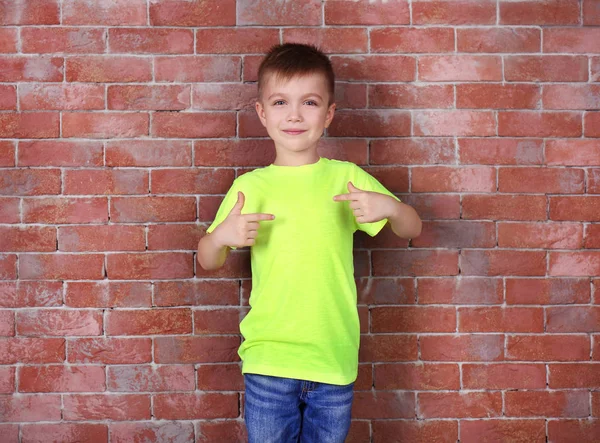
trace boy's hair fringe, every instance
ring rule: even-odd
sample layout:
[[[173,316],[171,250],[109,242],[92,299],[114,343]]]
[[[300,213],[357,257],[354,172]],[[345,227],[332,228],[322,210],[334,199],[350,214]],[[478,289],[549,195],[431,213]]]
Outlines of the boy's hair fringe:
[[[326,80],[329,94],[329,104],[334,103],[335,85],[335,75],[329,58],[319,49],[313,45],[294,43],[284,43],[286,44],[276,45],[271,48],[261,63],[258,73],[258,97],[261,98],[265,82],[270,75],[275,75],[278,79],[286,81],[296,76],[318,73],[324,75]]]

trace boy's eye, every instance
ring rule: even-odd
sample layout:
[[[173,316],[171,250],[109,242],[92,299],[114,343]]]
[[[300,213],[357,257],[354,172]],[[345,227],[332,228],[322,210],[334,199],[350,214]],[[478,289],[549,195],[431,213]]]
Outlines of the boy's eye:
[[[318,103],[316,101],[312,100],[307,100],[305,103],[311,106],[318,106]]]
[[[282,100],[278,100],[274,102],[273,105],[278,105],[286,103]]]

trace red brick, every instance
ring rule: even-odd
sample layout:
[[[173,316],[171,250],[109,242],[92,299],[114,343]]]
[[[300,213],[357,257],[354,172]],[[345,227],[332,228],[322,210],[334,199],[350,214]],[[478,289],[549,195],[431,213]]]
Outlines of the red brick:
[[[454,106],[454,94],[452,85],[422,85],[377,84],[373,85],[369,85],[369,108],[406,108],[410,109],[419,108],[450,108]]]
[[[374,140],[370,142],[370,164],[395,164],[401,159],[402,164],[413,164],[417,165],[428,164],[449,164],[455,162],[455,149],[453,140],[449,138],[412,138],[403,139],[390,139]]]
[[[29,112],[27,113],[0,113],[0,137],[5,138],[55,138],[59,136],[59,113]]]
[[[418,282],[419,304],[498,304],[502,302],[503,296],[502,280],[494,278],[478,278],[462,277],[460,280],[452,278],[419,278]]]
[[[16,110],[17,102],[17,92],[15,86],[9,85],[0,85],[0,110],[9,110],[13,111]],[[22,88],[26,85],[21,85]]]
[[[588,168],[587,185],[587,192],[591,194],[596,194],[600,193],[600,168]]]
[[[373,2],[365,0],[361,0],[353,2],[352,7],[348,7],[347,1],[343,0],[333,0],[325,2],[324,6],[325,18],[325,25],[344,25],[355,24],[364,25],[397,25],[410,23],[410,14],[407,0],[393,0],[385,2]]]
[[[458,143],[459,147],[460,163],[465,164],[488,165],[513,165],[517,164],[522,165],[541,164],[543,160],[542,149],[542,140],[529,139],[525,140],[521,139],[499,138],[494,139],[474,138],[459,138]]]
[[[336,137],[377,137],[406,136],[410,134],[410,114],[408,111],[396,110],[374,110],[354,111],[339,111],[328,130],[328,135]]]
[[[233,179],[233,171],[224,169],[217,170],[201,169],[161,169],[152,171],[152,188],[150,192],[160,194],[181,194],[185,193],[194,194],[216,194],[225,193],[229,187]]]
[[[533,304],[538,305],[580,303],[590,303],[590,286],[587,279],[564,278],[525,279],[510,278],[506,280],[506,303],[511,304]]]
[[[105,326],[106,334],[111,335],[161,335],[184,334],[192,332],[192,312],[188,309],[154,309],[150,310],[114,310],[108,313]]]
[[[595,391],[592,391],[592,415],[595,417],[600,417],[600,392]]]
[[[490,222],[473,222],[460,220],[462,221],[425,221],[423,225],[423,230],[419,237],[411,241],[411,246],[417,248],[425,247],[464,248],[488,248],[496,246],[496,228],[494,223]]]
[[[53,306],[58,306],[62,305],[63,282],[41,281],[20,281],[18,282],[0,282],[0,306],[11,308]]]
[[[589,401],[589,393],[580,391],[520,392],[510,391],[505,393],[505,415],[522,417],[533,416],[558,417],[588,417],[590,412]]]
[[[550,197],[550,219],[561,221],[569,220],[578,221],[600,221],[600,197],[595,196],[565,197]]]
[[[112,167],[127,166],[192,166],[192,141],[166,140],[129,140],[127,141],[107,141],[105,153],[106,161],[106,166]]]
[[[582,16],[584,25],[600,25],[600,5],[597,0],[583,0],[583,7]]]
[[[543,103],[544,109],[596,109],[600,108],[600,85],[545,85],[543,93]]]
[[[0,193],[6,195],[29,196],[37,195],[60,194],[60,170],[56,169],[4,169],[0,178]]]
[[[79,170],[67,170],[64,176],[64,194],[75,195],[79,194],[86,195],[94,194],[97,195],[116,195],[139,194],[147,194],[149,189],[149,175],[147,171],[141,170],[123,169],[119,170],[103,169],[92,170],[90,169],[81,169]]]
[[[555,81],[576,82],[580,81],[583,82],[588,80],[588,66],[587,57],[583,56],[555,55],[545,55],[541,56],[531,55],[526,55],[508,56],[504,59],[505,80],[510,81],[555,82]]]
[[[104,52],[106,38],[104,29],[68,27],[34,27],[30,28],[21,28],[22,53],[83,53],[88,54]]]
[[[39,226],[32,226],[16,227],[0,226],[0,249],[4,252],[29,252],[33,251],[48,252],[56,251],[56,232],[55,228]]]
[[[194,147],[194,158],[196,166],[240,166],[269,165],[274,159],[275,155],[272,140],[240,139],[239,140],[231,139],[227,140],[206,140],[196,141]],[[210,220],[214,219],[214,215]]]
[[[69,82],[84,82],[105,83],[116,82],[120,83],[129,82],[144,82],[152,80],[152,69],[151,60],[148,58],[125,56],[80,56],[76,57],[68,57],[66,64],[66,80]]]
[[[501,441],[509,437],[512,443],[546,443],[546,431],[545,433],[546,421],[543,419],[531,419],[521,420],[515,419],[507,420],[501,417],[500,419],[470,420],[462,420],[461,423],[460,441],[466,443],[489,443]]]
[[[188,109],[190,106],[191,86],[176,86],[109,86],[107,98],[108,102],[108,109],[125,110],[179,110]]]
[[[177,420],[202,419],[227,418],[234,418],[238,416],[238,395],[234,393],[220,394],[222,393],[171,393],[169,394],[158,394],[153,397],[153,405],[154,417],[158,419]]]
[[[25,366],[19,368],[19,392],[82,392],[105,391],[105,372],[104,367],[96,366]]]
[[[264,58],[264,56],[254,55],[247,55],[243,57],[243,75],[242,80],[245,82],[254,82],[258,80],[258,70],[260,64]]]
[[[20,202],[20,198],[4,198],[0,197],[0,223],[20,223],[20,207],[19,209]]]
[[[498,112],[498,135],[504,136],[545,137],[579,137],[582,133],[582,118],[580,113],[570,112],[537,112],[515,111]]]
[[[572,364],[549,364],[549,389],[566,388],[584,388],[595,387],[600,384],[600,364],[596,363],[576,363]],[[580,360],[588,360],[587,356]]]
[[[361,108],[367,108],[367,85],[365,84],[348,83],[342,82],[337,82],[335,89],[335,97],[336,109]]]
[[[150,24],[156,26],[183,26],[192,27],[215,26],[232,26],[236,24],[236,4],[234,0],[154,0],[149,4],[150,20]]]
[[[499,24],[524,25],[546,25],[579,24],[580,14],[578,0],[546,0],[542,2],[531,0],[526,0],[517,2],[503,1],[499,3]]]
[[[151,403],[149,395],[64,395],[64,420],[114,420],[118,421],[129,420],[142,420],[151,418]]]
[[[29,223],[47,223],[52,224],[75,223],[92,223],[104,222],[108,221],[108,203],[106,198],[71,198],[55,197],[57,198],[25,199],[23,202],[23,221]]]
[[[103,308],[108,307],[148,307],[152,306],[152,287],[151,283],[137,282],[109,282],[105,280],[101,282],[68,282],[65,295],[65,305],[73,307],[99,307]]]
[[[206,271],[199,266],[196,267],[196,275],[200,278],[251,278],[250,258],[249,249],[243,249],[238,252],[229,254],[229,258],[224,266],[218,270]],[[366,267],[367,266],[362,266],[363,274]],[[366,256],[362,261],[366,261]]]
[[[458,425],[457,421],[443,420],[428,420],[424,421],[410,420],[372,420],[373,438],[373,442],[378,443],[383,443],[395,441],[409,441],[412,443],[426,443],[434,441],[441,443],[452,443],[458,440]],[[368,440],[357,440],[357,442]]]
[[[2,416],[4,422],[14,422],[57,421],[61,420],[61,395],[20,395],[16,396],[10,395],[0,395],[0,416]],[[23,439],[26,439],[25,427],[23,425]],[[45,443],[49,440],[38,440]]]
[[[248,25],[304,25],[309,26],[320,25],[322,20],[321,16],[322,6],[320,0],[297,0],[292,3],[276,3],[266,0],[241,0],[237,2],[237,25],[247,26]]]
[[[508,53],[540,52],[541,48],[541,33],[539,29],[535,28],[501,28],[467,28],[457,29],[457,49],[461,52]]]
[[[600,272],[600,252],[594,251],[580,251],[576,252],[554,252],[550,254],[549,267],[549,275],[580,276],[595,275]]]
[[[179,306],[190,305],[194,306],[209,305],[237,305],[239,302],[239,286],[237,282],[225,280],[193,280],[191,281],[163,282],[156,282],[154,286],[154,304],[157,306]]]
[[[193,391],[195,388],[195,373],[193,365],[129,365],[125,366],[110,366],[108,369],[108,388],[110,391],[125,392],[139,392],[149,391],[153,392],[170,391]]]
[[[130,53],[153,54],[192,54],[194,51],[194,35],[192,30],[188,29],[146,28],[113,28],[108,31],[109,40],[110,44],[109,49],[111,53]]]
[[[16,150],[15,148],[16,144],[11,141],[0,141],[0,167],[15,167]],[[5,201],[7,204],[8,200]]]
[[[546,253],[535,251],[503,250],[464,250],[461,255],[461,271],[463,275],[503,276],[507,275],[524,276],[541,276],[546,274]]]
[[[504,195],[464,195],[462,201],[462,218],[467,219],[519,220],[547,220],[546,207],[546,196]]]
[[[115,365],[116,364],[133,364],[148,363],[152,361],[152,344],[150,338],[108,338],[100,337],[98,338],[88,338],[70,339],[67,343],[68,349],[69,363],[95,363]]]
[[[415,167],[412,171],[412,192],[491,192],[495,190],[496,172],[493,168],[485,167],[466,167],[460,168],[440,166],[435,166],[431,167]]]
[[[375,366],[375,388],[378,390],[397,389],[416,390],[457,390],[460,386],[460,373],[457,364],[442,364],[416,363],[397,364],[393,364],[379,364]]]
[[[238,336],[228,335],[222,336],[194,336],[172,337],[161,337],[155,338],[154,359],[155,363],[168,364],[203,363],[229,362],[240,361],[237,352],[240,344],[240,340]]]
[[[535,109],[539,107],[540,97],[540,87],[537,85],[524,84],[520,85],[512,84],[484,84],[462,84],[456,85],[456,108],[510,109],[517,108]]]
[[[201,365],[197,367],[197,389],[204,391],[219,391],[244,390],[244,380],[239,364],[211,364],[209,365]]]
[[[196,54],[209,54],[216,53],[229,54],[252,53],[265,53],[274,45],[279,44],[279,33],[277,29],[259,28],[223,28],[211,29],[196,29]]]
[[[453,332],[456,328],[456,312],[454,308],[438,307],[412,307],[404,306],[402,307],[373,307],[370,309],[371,319],[371,332],[377,333],[398,332],[404,333],[409,332]],[[435,322],[431,320],[435,318]]]
[[[456,275],[458,272],[458,256],[456,252],[452,251],[425,251],[413,250],[411,251],[373,251],[372,257],[373,261],[373,275],[378,276],[427,275],[431,276],[436,275]]]
[[[79,25],[106,25],[110,26],[141,25],[146,25],[147,21],[147,6],[145,0],[98,0],[91,2],[75,0],[63,0],[62,11],[62,16],[63,24]]]
[[[366,29],[349,27],[339,28],[332,27],[328,28],[310,28],[309,33],[307,28],[284,28],[283,33],[283,43],[291,42],[296,43],[310,44],[316,46],[324,52],[337,54],[348,53],[364,53],[368,51],[368,33]],[[267,52],[264,50],[252,52]],[[275,44],[279,44],[278,40]]]
[[[526,167],[510,168],[500,168],[498,174],[499,192],[508,193],[508,192],[519,193],[540,193],[557,194],[564,193],[569,194],[584,193],[584,169],[546,168],[530,168]]]
[[[190,138],[214,138],[231,137],[235,136],[236,128],[236,117],[233,112],[209,113],[175,113],[161,112],[153,114],[152,121],[152,136],[157,137]]]
[[[498,223],[498,246],[502,248],[517,248],[570,249],[581,249],[583,242],[583,227],[581,224],[569,223],[551,224],[545,223]]]
[[[17,363],[30,364],[55,363],[62,363],[65,359],[65,338],[20,338],[4,338],[0,339],[0,364],[13,364]]]
[[[136,250],[141,251],[145,250],[145,234],[143,226],[127,226],[112,225],[108,226],[85,226],[59,227],[59,244],[58,250],[69,252],[100,251],[127,251]]]
[[[412,24],[424,24],[496,24],[496,2],[492,0],[482,0],[476,1],[462,0],[458,1],[452,0],[441,0],[437,1],[423,0],[425,1],[417,0],[412,3]]]
[[[589,337],[580,335],[564,335],[554,334],[552,335],[511,335],[507,336],[507,349],[506,360],[543,361],[569,361],[588,360],[589,356],[590,342]]]
[[[195,84],[192,95],[193,109],[202,110],[238,110],[240,109],[253,110],[257,97],[256,85],[252,84],[230,84],[222,83],[218,84]]]
[[[63,113],[62,125],[63,125],[62,137],[101,138],[130,138],[148,135],[149,127],[149,117],[147,113],[85,113]]]
[[[36,24],[41,25],[56,24],[60,24],[60,9],[58,0],[22,0],[17,2],[7,1],[2,1],[2,13],[0,16],[0,25],[13,25]]]
[[[209,443],[217,441],[224,442],[226,441],[235,442],[247,441],[247,432],[243,420],[229,420],[225,421],[206,421],[196,422],[197,427],[196,434],[196,443]],[[353,428],[351,424],[351,428],[349,432],[349,443],[351,442]],[[368,429],[366,429],[367,433],[365,435],[369,436]]]
[[[546,372],[545,365],[541,364],[496,363],[492,364],[466,364],[462,365],[463,377],[463,387],[466,389],[546,389]]]
[[[589,249],[600,249],[600,225],[597,224],[593,225],[591,224],[586,226],[585,230],[584,241],[584,248]]]
[[[414,57],[398,55],[372,55],[362,56],[332,56],[331,61],[338,80],[365,81],[394,82],[399,81],[403,82],[415,80],[416,70],[416,61]]]
[[[453,52],[455,46],[454,32],[452,28],[438,28],[433,27],[429,28],[376,28],[371,30],[370,35],[370,48],[372,52],[381,53],[385,53],[389,52],[396,53],[432,53]]]
[[[598,420],[548,420],[548,441],[571,441],[579,443],[595,443],[600,437],[600,424]]]
[[[38,141],[23,141],[19,142],[18,161],[19,166],[56,166],[60,167],[79,166],[84,166],[86,167],[103,165],[103,146],[101,142],[71,141],[56,141],[40,140]]]
[[[460,392],[434,393],[422,392],[418,394],[419,407],[418,412],[418,417],[422,419],[437,418],[486,418],[502,415],[502,394],[499,392],[470,392],[466,393]]]
[[[15,392],[15,367],[2,367],[0,370],[0,393],[6,393],[11,394]],[[0,428],[0,436],[2,436],[2,432]]]
[[[19,262],[19,276],[23,279],[99,279],[103,278],[103,256],[98,254],[88,254],[84,255],[68,254],[27,254],[21,256]]]
[[[0,336],[4,336],[11,337],[15,335],[15,325],[14,312],[10,310],[4,310],[0,309]],[[1,378],[0,380],[0,391],[2,385]],[[0,366],[0,372],[2,369]]]
[[[544,332],[544,313],[542,308],[500,307],[473,307],[471,308],[458,308],[458,331],[463,332],[508,332],[523,333],[527,332],[536,333],[540,333]]]
[[[18,33],[16,28],[0,28],[0,53],[14,53],[18,52],[17,47],[18,37]],[[3,16],[0,20],[4,18]]]
[[[45,309],[36,309],[34,310],[27,310],[17,311],[17,331],[19,335],[32,336],[63,336],[102,335],[102,312],[97,310],[67,310]]]
[[[546,159],[546,164],[552,165],[569,166],[594,166],[600,164],[600,153],[597,142],[592,140],[578,139],[560,139],[558,140],[547,140],[545,149]]]
[[[109,254],[107,258],[107,274],[110,279],[125,279],[129,280],[150,279],[165,279],[188,278],[193,277],[193,255],[186,253],[165,253]]]
[[[181,82],[231,82],[240,80],[241,66],[241,58],[238,56],[180,56],[176,57],[158,57],[154,58],[155,68],[156,81]]]
[[[600,49],[597,43],[600,38],[600,28],[594,27],[588,27],[586,28],[566,28],[544,29],[544,35],[543,52],[587,53],[600,53]]]
[[[205,229],[199,225],[193,224],[162,224],[158,225],[150,225],[148,228],[148,250],[183,250],[196,251],[199,241],[205,234]]]
[[[458,334],[454,335],[446,335],[424,336],[420,336],[421,360],[452,361],[496,361],[504,359],[504,339],[503,335],[491,334],[476,334],[472,335],[466,334]]]
[[[600,137],[600,112],[586,112],[585,115],[584,125],[585,129],[585,137]]]
[[[600,81],[600,57],[590,57],[590,67],[591,79],[589,80],[596,82]]]
[[[89,424],[61,423],[59,424],[38,424],[26,425],[22,427],[22,439],[28,442],[35,443],[75,441],[80,442],[96,442],[107,441],[108,437],[108,429],[106,424]]]
[[[242,138],[253,137],[268,137],[268,133],[266,129],[262,124],[257,114],[254,110],[243,110],[238,113],[238,137]],[[339,112],[337,112],[334,121],[338,118]]]
[[[546,331],[551,333],[558,332],[600,332],[600,306],[593,307],[573,306],[567,306],[563,307],[551,307],[546,310]]]
[[[194,197],[115,197],[111,199],[111,221],[120,223],[125,222],[138,222],[195,221],[196,217],[196,204]]]
[[[419,58],[419,79],[425,81],[498,81],[502,80],[502,63],[501,58],[496,56],[448,55],[434,55],[432,56],[423,56]]]
[[[483,111],[450,110],[452,111],[414,111],[413,134],[419,136],[486,136],[495,135],[496,131],[495,115],[491,112]]]
[[[194,436],[193,422],[159,422],[149,421],[147,422],[118,422],[110,423],[110,441],[114,443],[127,443],[141,441],[157,443],[169,441],[178,442],[193,442]]]
[[[359,391],[354,393],[354,398],[352,412],[352,417],[361,419],[394,418],[413,418],[415,415],[415,395],[411,392],[387,392]]]
[[[0,280],[16,280],[17,278],[16,268],[17,262],[17,254],[0,254]]]
[[[58,57],[36,56],[0,56],[0,82],[42,81],[43,82],[59,82],[63,80],[63,58]]]

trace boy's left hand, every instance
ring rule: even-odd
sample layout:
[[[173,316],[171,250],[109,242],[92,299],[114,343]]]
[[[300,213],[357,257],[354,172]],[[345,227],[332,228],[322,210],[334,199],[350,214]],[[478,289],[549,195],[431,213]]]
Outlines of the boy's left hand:
[[[358,223],[367,223],[376,222],[390,217],[393,212],[395,201],[393,198],[387,195],[370,191],[364,191],[357,188],[349,181],[348,186],[349,193],[345,194],[340,194],[333,197],[334,201],[350,201],[350,206]]]

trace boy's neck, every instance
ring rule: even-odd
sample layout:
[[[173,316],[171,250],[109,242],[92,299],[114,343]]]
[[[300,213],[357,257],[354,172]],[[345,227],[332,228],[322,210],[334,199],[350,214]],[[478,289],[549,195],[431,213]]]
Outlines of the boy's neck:
[[[279,153],[276,154],[276,158],[273,163],[273,165],[278,166],[301,166],[315,163],[319,161],[320,157],[316,151],[306,153],[295,153],[295,155],[283,155]]]

